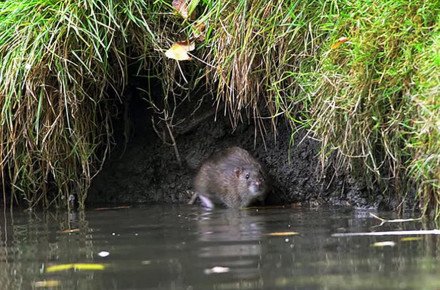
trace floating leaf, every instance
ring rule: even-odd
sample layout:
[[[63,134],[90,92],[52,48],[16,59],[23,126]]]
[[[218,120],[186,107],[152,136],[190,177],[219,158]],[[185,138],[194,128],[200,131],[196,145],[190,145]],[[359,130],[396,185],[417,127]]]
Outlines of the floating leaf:
[[[102,257],[106,257],[110,255],[111,254],[107,251],[102,251],[98,253],[98,256]]]
[[[422,237],[404,237],[400,239],[402,240],[400,241],[405,241],[403,242],[410,241],[417,241],[422,240]]]
[[[392,247],[396,245],[397,244],[393,241],[383,241],[381,242],[376,242],[373,244],[371,245],[374,247],[383,247],[390,246]]]
[[[191,58],[188,54],[188,52],[194,50],[195,46],[194,42],[184,41],[180,41],[182,42],[177,42],[172,45],[165,53],[165,55],[169,58],[174,59],[179,61],[190,60]]]
[[[55,265],[47,267],[46,272],[50,273],[55,272],[71,270],[80,271],[89,271],[100,270],[104,270],[106,266],[104,264],[86,263],[75,263],[73,264],[65,264]]]
[[[293,232],[293,231],[291,232],[275,232],[267,234],[269,236],[291,236],[300,234],[297,232]]]
[[[37,281],[32,283],[33,287],[38,288],[49,288],[56,287],[60,286],[61,282],[58,280],[45,280],[41,281]]]
[[[228,267],[216,266],[210,269],[205,269],[204,272],[205,274],[222,273],[226,273],[230,271],[230,268]]]
[[[336,41],[333,45],[332,43],[331,49],[335,49],[342,45],[344,43],[348,41],[349,39],[346,37],[342,37],[338,39],[337,42]]]

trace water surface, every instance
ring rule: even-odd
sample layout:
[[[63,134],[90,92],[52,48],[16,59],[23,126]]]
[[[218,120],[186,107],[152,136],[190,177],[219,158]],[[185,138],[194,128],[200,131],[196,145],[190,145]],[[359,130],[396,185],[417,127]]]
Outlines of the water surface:
[[[346,237],[333,237],[335,233],[430,229],[436,226],[420,222],[397,223],[380,225],[379,221],[369,216],[367,212],[343,208],[273,208],[240,210],[220,209],[206,211],[196,206],[161,206],[156,205],[139,208],[101,209],[72,214],[64,213],[0,213],[0,289],[35,289],[39,288],[70,289],[440,289],[440,278],[439,241],[436,235],[413,236],[409,239],[402,236]],[[394,242],[394,245],[376,246],[375,242]],[[391,217],[390,213],[376,213],[385,217]]]

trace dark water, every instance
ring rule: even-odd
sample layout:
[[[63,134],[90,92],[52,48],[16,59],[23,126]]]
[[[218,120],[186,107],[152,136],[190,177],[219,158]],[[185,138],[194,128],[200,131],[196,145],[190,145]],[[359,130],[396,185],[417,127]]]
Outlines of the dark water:
[[[379,221],[368,216],[366,212],[349,209],[312,209],[285,208],[252,209],[239,211],[220,209],[208,212],[196,207],[149,206],[151,207],[110,210],[91,210],[73,215],[65,213],[0,213],[0,289],[30,289],[34,288],[73,289],[440,289],[440,261],[438,236],[430,235],[408,240],[401,236],[355,237],[331,237],[334,233],[424,229],[431,229],[435,226],[416,222],[379,225]],[[393,241],[395,246],[374,247],[374,242]],[[101,257],[104,251],[110,254],[106,257]],[[71,228],[75,231],[69,233],[64,230]],[[383,216],[390,217],[388,213],[378,213]],[[300,234],[290,236],[292,231]],[[281,236],[270,236],[276,232]]]

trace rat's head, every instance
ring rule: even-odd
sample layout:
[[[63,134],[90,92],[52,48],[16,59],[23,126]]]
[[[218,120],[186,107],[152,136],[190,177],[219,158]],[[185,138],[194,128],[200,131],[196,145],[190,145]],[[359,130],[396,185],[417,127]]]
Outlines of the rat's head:
[[[237,167],[235,170],[236,177],[238,178],[241,191],[240,192],[254,198],[261,196],[265,194],[266,188],[265,179],[261,169],[259,166],[246,166],[242,167]]]

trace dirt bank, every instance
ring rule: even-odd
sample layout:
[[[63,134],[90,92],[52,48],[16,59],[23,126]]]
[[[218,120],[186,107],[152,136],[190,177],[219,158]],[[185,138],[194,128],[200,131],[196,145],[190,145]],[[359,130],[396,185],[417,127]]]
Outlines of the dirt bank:
[[[367,190],[363,182],[345,174],[336,175],[332,166],[328,166],[323,170],[318,158],[319,142],[306,136],[306,130],[300,131],[291,142],[291,130],[286,122],[278,122],[277,133],[268,133],[263,141],[259,133],[255,139],[256,130],[253,121],[244,121],[234,130],[231,126],[228,118],[216,113],[212,106],[206,106],[193,117],[188,118],[188,112],[181,111],[182,123],[173,130],[181,162],[180,166],[173,146],[166,144],[159,138],[157,133],[167,135],[165,128],[153,130],[150,115],[141,99],[133,100],[130,106],[131,141],[125,146],[122,138],[119,138],[118,145],[105,165],[101,173],[95,178],[88,196],[88,203],[139,203],[150,202],[173,203],[185,203],[191,198],[192,180],[199,163],[217,149],[238,145],[250,151],[265,167],[272,180],[273,191],[268,198],[268,204],[310,203],[312,205],[323,203],[350,205],[363,208],[395,207],[398,201]],[[120,119],[120,132],[124,126]]]

